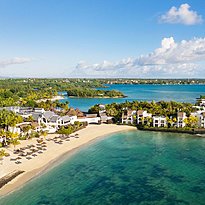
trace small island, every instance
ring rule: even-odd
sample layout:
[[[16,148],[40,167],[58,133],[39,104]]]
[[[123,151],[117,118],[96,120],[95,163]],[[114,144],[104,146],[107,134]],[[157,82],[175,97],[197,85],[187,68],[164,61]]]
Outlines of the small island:
[[[116,90],[102,90],[87,88],[82,88],[78,87],[76,88],[71,88],[67,90],[67,95],[70,97],[88,98],[123,98],[127,97],[121,92]]]

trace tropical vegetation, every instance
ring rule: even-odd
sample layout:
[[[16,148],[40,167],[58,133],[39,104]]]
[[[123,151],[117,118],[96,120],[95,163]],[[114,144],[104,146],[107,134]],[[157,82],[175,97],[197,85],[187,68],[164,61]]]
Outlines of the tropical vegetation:
[[[113,98],[117,97],[118,98],[125,97],[122,92],[114,90],[99,90],[88,88],[82,88],[78,87],[76,88],[71,88],[67,90],[67,94],[68,96],[81,97],[87,98],[90,97],[104,98],[106,97]]]
[[[176,120],[177,116],[177,112],[185,112],[188,117],[186,120],[187,125],[191,127],[194,127],[196,121],[195,117],[191,116],[191,112],[197,111],[196,110],[196,108],[190,103],[184,103],[172,101],[168,102],[164,101],[154,102],[155,101],[150,102],[142,101],[136,101],[130,102],[126,101],[128,102],[117,104],[119,103],[114,103],[105,105],[105,109],[108,116],[113,116],[116,122],[120,122],[121,121],[122,113],[123,113],[125,109],[136,110],[145,110],[153,115],[161,116],[165,116],[166,117],[169,124],[173,124]],[[99,113],[100,109],[100,105],[94,105],[89,109],[89,113]],[[147,121],[151,121],[148,118]]]

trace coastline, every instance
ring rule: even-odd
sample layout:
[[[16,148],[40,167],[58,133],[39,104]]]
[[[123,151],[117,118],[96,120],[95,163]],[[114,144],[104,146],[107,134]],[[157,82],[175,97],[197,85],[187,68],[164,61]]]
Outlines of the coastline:
[[[0,171],[0,177],[5,177],[3,176],[10,174],[13,170],[18,170],[25,171],[20,175],[19,175],[7,184],[3,186],[0,190],[1,190],[0,197],[2,197],[22,187],[27,182],[38,176],[48,170],[55,165],[63,161],[64,156],[66,158],[71,155],[77,150],[90,143],[100,138],[114,133],[127,131],[132,130],[136,130],[136,128],[128,126],[120,125],[116,125],[110,124],[112,125],[101,124],[103,125],[90,125],[84,129],[78,131],[75,133],[79,134],[79,138],[72,138],[69,142],[65,142],[61,145],[49,141],[47,144],[48,150],[41,155],[39,155],[31,160],[25,160],[27,159],[22,160],[22,164],[18,164],[18,165],[6,158],[5,159]],[[31,140],[25,141],[18,147],[22,147],[28,144],[34,144],[36,140]],[[57,136],[57,134],[52,135],[48,135],[47,139]]]
[[[151,127],[145,128],[141,127],[137,127],[138,130],[145,131],[163,132],[177,133],[181,133],[193,135],[200,137],[205,137],[205,129],[198,129],[194,128],[191,130],[186,130],[173,128],[169,128],[155,127]]]
[[[100,97],[102,96],[87,97],[83,97],[73,96],[67,96],[70,98],[78,98],[76,99],[80,98],[87,99],[93,98],[98,99],[98,98],[103,99],[111,99],[109,98],[113,99],[111,98],[116,99],[125,98],[129,96],[118,96],[112,97],[106,96]]]
[[[61,95],[56,95],[58,96],[55,96],[49,99],[42,99],[36,100],[37,103],[44,102],[46,102],[48,100],[53,101],[65,99],[65,97]]]

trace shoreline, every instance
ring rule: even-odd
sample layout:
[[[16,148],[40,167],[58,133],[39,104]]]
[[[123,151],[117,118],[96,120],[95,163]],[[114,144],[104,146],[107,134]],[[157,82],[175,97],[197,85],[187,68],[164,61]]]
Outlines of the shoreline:
[[[137,127],[137,129],[143,131],[148,131],[161,132],[168,133],[166,132],[173,133],[178,133],[187,134],[194,135],[200,137],[205,137],[205,129],[198,129],[188,130],[184,130],[172,128],[165,128],[155,127],[145,128],[141,127]]]
[[[15,170],[21,170],[25,172],[19,175],[11,181],[9,182],[0,189],[1,190],[0,197],[3,197],[14,191],[19,189],[25,185],[28,182],[40,176],[61,163],[66,159],[71,156],[77,151],[103,137],[109,136],[109,135],[120,132],[124,132],[134,130],[138,130],[134,127],[127,126],[121,125],[108,125],[105,124],[101,125],[90,125],[84,129],[75,132],[79,134],[79,138],[74,138],[69,141],[61,145],[50,142],[48,142],[48,151],[47,151],[41,155],[39,155],[31,160],[24,160],[21,164],[17,165],[13,162],[12,162],[7,159],[2,166],[0,174],[1,178]],[[5,170],[4,175],[1,174],[2,170]],[[57,134],[53,135],[49,135],[47,138],[52,136],[56,136]],[[9,166],[6,166],[6,163],[9,163]],[[27,142],[26,144],[32,144]],[[33,141],[34,144],[34,140]]]
[[[36,100],[37,103],[44,102],[46,102],[48,100],[52,101],[61,100],[65,99],[65,97],[61,95],[56,95],[58,96],[55,96],[49,99],[42,99]]]
[[[129,96],[119,96],[113,97],[105,96],[101,97],[99,96],[89,97],[85,97],[71,96],[67,96],[70,98],[75,98],[80,99],[78,98],[88,99],[92,98],[97,99],[119,99],[126,98]]]

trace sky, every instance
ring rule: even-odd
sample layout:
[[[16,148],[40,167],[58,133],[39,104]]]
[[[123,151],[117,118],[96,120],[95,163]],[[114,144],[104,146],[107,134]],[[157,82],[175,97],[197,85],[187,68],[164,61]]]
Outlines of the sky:
[[[42,78],[47,77],[58,78],[63,77],[108,78],[182,78],[205,78],[205,0],[130,0],[0,0],[0,76],[11,77],[37,77]]]

